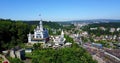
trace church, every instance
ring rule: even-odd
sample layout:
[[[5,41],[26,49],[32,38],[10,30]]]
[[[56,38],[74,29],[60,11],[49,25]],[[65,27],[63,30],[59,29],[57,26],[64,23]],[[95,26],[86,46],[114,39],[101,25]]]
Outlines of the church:
[[[43,44],[47,42],[48,40],[49,42],[49,37],[48,30],[44,28],[43,29],[42,20],[40,20],[39,24],[36,28],[35,30],[34,28],[34,34],[29,33],[28,36],[28,43],[34,44],[35,43],[43,43]]]
[[[65,40],[66,40],[64,37],[64,33],[62,29],[61,34],[62,35],[57,36],[54,38],[53,39],[53,43],[54,41],[55,45],[64,45],[65,44]]]

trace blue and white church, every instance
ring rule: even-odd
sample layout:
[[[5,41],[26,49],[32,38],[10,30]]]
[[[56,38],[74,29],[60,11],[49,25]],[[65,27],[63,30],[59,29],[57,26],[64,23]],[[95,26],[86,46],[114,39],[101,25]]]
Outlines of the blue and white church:
[[[34,28],[34,34],[29,33],[28,36],[28,43],[34,44],[35,43],[41,43],[45,44],[48,40],[49,42],[49,34],[47,29],[43,28],[42,21],[41,19],[39,23],[39,24],[36,28],[35,30]]]

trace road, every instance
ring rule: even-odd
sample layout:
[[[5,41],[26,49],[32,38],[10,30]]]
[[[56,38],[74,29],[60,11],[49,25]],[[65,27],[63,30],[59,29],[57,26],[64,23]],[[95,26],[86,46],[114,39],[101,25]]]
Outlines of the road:
[[[120,61],[120,59],[117,57],[107,52],[104,52],[104,54],[108,55],[114,58],[119,61]]]
[[[86,49],[89,48],[93,50],[93,49],[96,50],[100,51],[99,52],[96,52],[96,53],[100,54],[98,53],[101,52],[103,52],[103,54],[107,55],[119,62],[120,62],[120,58],[117,57],[109,53],[102,49],[98,49],[98,48],[86,45],[84,45],[82,46]],[[99,57],[99,60],[96,56],[92,56],[96,58],[93,59],[96,59],[98,62],[99,63],[100,59]],[[94,52],[96,51],[91,51]],[[102,59],[102,58],[101,57],[101,59]],[[101,61],[101,63],[102,63],[102,62]],[[104,63],[104,62],[103,61],[103,63]]]
[[[106,63],[104,60],[96,55],[92,55],[93,59],[98,61],[98,63]],[[96,48],[85,45],[81,46],[85,49],[87,48],[96,49]]]

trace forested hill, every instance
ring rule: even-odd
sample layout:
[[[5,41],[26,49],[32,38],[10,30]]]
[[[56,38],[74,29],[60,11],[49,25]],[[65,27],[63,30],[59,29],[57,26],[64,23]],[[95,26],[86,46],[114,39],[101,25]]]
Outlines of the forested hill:
[[[86,31],[90,29],[91,28],[99,27],[112,28],[120,28],[120,22],[111,22],[107,23],[95,23],[87,25],[82,27],[82,29]]]
[[[93,34],[97,36],[104,35],[114,35],[119,36],[120,32],[119,29],[117,32],[117,28],[120,28],[120,22],[110,22],[108,23],[95,23],[87,25],[82,27],[81,29],[88,32],[89,34],[93,35]],[[95,30],[91,30],[91,28],[98,28]],[[111,32],[112,29],[115,29],[114,32]]]
[[[8,19],[0,19],[0,52],[3,50],[9,49],[17,45],[20,45],[27,42],[27,35],[29,32],[33,32],[34,28],[36,28],[36,25],[39,25],[39,21],[26,21],[28,22],[20,21],[15,21]],[[47,22],[43,21],[43,23],[44,27],[49,28],[56,28],[54,29],[59,28],[63,26],[61,26],[57,23],[53,22]]]
[[[16,21],[13,21],[9,19],[10,20],[5,19],[7,20],[4,19],[0,19],[0,52],[3,50],[9,49],[17,45],[19,45],[27,42],[27,35],[29,32],[31,28],[31,26],[25,23],[18,21],[20,22]]]
[[[56,22],[54,22],[48,21],[50,22],[46,21],[42,21],[44,27],[56,29],[62,28],[62,26]],[[28,24],[31,25],[39,25],[39,21],[23,21],[23,22]]]
[[[120,27],[120,22],[110,22],[108,23],[97,23],[87,25],[90,27],[114,27],[115,28]]]

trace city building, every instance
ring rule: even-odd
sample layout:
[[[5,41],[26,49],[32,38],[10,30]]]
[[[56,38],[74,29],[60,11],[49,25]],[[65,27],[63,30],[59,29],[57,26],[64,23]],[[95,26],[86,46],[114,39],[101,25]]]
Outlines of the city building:
[[[25,60],[25,50],[23,49],[11,49],[10,52],[10,57],[14,58],[18,58],[22,60]]]
[[[35,43],[43,43],[43,44],[47,42],[49,40],[49,36],[48,31],[47,29],[43,28],[42,21],[42,19],[39,23],[39,27],[38,25],[36,29],[34,29],[34,34],[29,33],[28,36],[28,43],[34,44]]]
[[[115,28],[110,28],[110,32],[114,32],[115,30]]]

